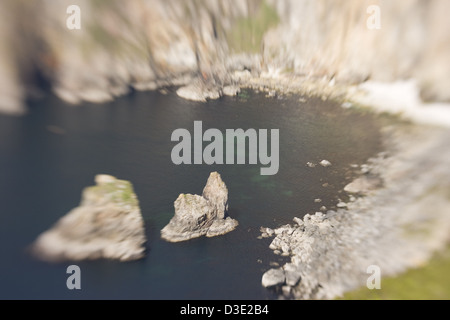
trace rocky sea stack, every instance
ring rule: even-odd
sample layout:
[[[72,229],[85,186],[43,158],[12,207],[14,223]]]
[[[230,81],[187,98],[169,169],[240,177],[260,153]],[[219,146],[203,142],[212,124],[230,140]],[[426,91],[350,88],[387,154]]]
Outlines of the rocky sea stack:
[[[202,196],[189,194],[180,194],[174,203],[175,210],[175,214],[169,223],[161,231],[161,237],[170,242],[178,242],[187,240],[205,235],[208,237],[218,236],[229,232],[235,229],[238,224],[236,220],[226,216],[228,208],[228,190],[219,173],[213,171],[209,177],[203,192]]]
[[[122,261],[135,260],[143,257],[145,251],[144,244],[146,240],[143,219],[140,211],[139,204],[131,183],[108,175],[96,175],[96,186],[87,187],[83,190],[81,203],[58,221],[51,229],[41,234],[32,246],[33,253],[43,260],[54,261],[96,259],[102,258],[117,259]]]

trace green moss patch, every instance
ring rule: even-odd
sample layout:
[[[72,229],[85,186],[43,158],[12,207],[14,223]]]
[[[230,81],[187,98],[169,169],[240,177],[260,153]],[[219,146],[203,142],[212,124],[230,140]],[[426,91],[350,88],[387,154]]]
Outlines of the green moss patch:
[[[95,195],[96,198],[107,198],[116,204],[123,205],[138,206],[138,200],[136,195],[134,192],[132,184],[130,182],[123,180],[117,180],[110,183],[106,183],[99,185],[89,187],[84,191],[91,195]]]
[[[345,294],[342,299],[351,300],[446,300],[450,299],[450,246],[444,251],[435,255],[427,265],[423,267],[410,270],[396,277],[390,277],[382,278],[381,283],[381,289],[376,289],[370,290],[365,287],[359,289]]]

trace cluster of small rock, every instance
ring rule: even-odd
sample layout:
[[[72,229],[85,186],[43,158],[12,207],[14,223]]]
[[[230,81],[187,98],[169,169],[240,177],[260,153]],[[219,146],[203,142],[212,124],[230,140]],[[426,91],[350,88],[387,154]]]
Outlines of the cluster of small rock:
[[[320,161],[319,164],[323,167],[328,167],[332,165],[330,161],[323,159],[325,160]],[[316,166],[316,164],[312,162],[307,162],[306,165],[311,168],[317,167]]]
[[[283,256],[291,256],[291,261],[279,268],[272,268],[265,272],[262,278],[262,285],[265,287],[280,287],[284,296],[290,296],[303,277],[307,279],[308,264],[304,263],[309,261],[309,256],[314,253],[315,248],[318,244],[314,244],[316,240],[320,240],[320,236],[328,234],[334,226],[333,220],[328,219],[336,214],[334,211],[330,211],[326,214],[318,212],[314,215],[306,214],[303,219],[297,218],[293,218],[294,224],[292,225],[288,224],[275,229],[261,227],[261,237],[265,238],[270,237],[274,237],[269,247],[276,254]]]

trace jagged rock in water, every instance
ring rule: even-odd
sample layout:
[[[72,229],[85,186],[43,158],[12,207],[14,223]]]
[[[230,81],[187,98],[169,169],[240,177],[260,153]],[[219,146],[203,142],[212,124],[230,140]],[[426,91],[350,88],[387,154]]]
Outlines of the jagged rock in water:
[[[161,231],[161,237],[166,240],[172,242],[178,242],[187,240],[205,235],[211,237],[227,233],[235,229],[238,224],[236,220],[226,217],[226,212],[228,208],[228,190],[220,175],[216,172],[212,172],[209,177],[202,196],[189,194],[180,194],[174,203],[175,215],[171,220]]]
[[[51,261],[79,260],[104,258],[111,259],[117,259],[122,261],[135,260],[143,257],[145,251],[144,244],[146,240],[143,220],[136,195],[130,182],[107,175],[97,175],[95,179],[97,185],[88,187],[83,190],[81,203],[58,221],[52,228],[40,235],[32,246],[32,250],[35,255],[44,260]]]
[[[213,221],[214,208],[210,205],[208,201],[201,196],[189,194],[180,194],[174,203],[175,211],[175,215],[168,224],[161,231],[162,238],[171,242],[179,242],[202,236],[206,234]]]

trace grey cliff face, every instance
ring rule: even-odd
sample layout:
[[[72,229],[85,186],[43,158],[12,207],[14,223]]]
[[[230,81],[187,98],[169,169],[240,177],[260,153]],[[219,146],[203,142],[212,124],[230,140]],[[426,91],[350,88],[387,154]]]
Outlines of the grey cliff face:
[[[96,175],[97,186],[87,187],[83,192],[81,203],[58,221],[53,227],[39,236],[32,247],[33,253],[42,260],[51,261],[80,260],[104,258],[125,261],[143,258],[145,249],[144,244],[146,240],[143,221],[137,199],[130,182],[106,175]]]
[[[217,172],[212,172],[209,177],[202,196],[189,194],[180,194],[174,203],[175,214],[169,223],[161,231],[161,237],[170,242],[178,242],[187,240],[205,235],[209,237],[225,234],[235,229],[238,224],[237,221],[228,217],[225,218],[228,207],[228,189]]]

